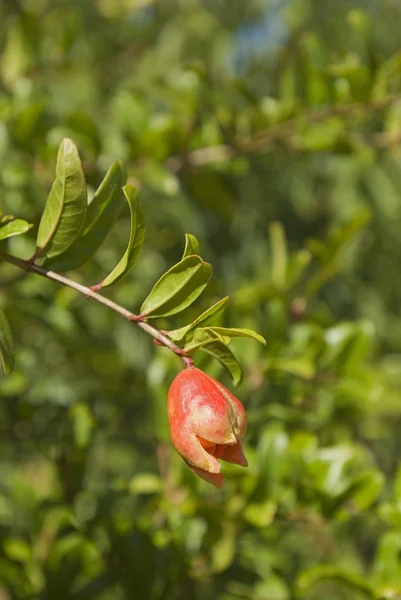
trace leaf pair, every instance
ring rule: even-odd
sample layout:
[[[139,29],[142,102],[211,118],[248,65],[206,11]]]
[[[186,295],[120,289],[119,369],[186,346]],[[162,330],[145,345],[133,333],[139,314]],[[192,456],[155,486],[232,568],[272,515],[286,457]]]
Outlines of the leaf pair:
[[[195,236],[186,233],[186,244],[182,260],[165,273],[156,284],[141,308],[141,315],[148,317],[166,317],[184,310],[198,297],[206,286],[212,273],[212,267],[201,259],[199,255],[200,251],[199,243]],[[242,370],[240,364],[228,346],[232,337],[246,337],[255,339],[266,344],[264,338],[251,330],[210,326],[225,310],[229,298],[225,297],[217,302],[189,324],[176,330],[171,330],[166,333],[174,342],[178,342],[188,354],[200,349],[210,354],[220,361],[229,372],[236,386],[242,378]]]
[[[192,304],[199,296],[205,288],[212,274],[212,267],[209,263],[205,262],[198,255],[189,255],[184,258],[165,273],[154,286],[150,293],[141,306],[141,315],[152,318],[169,316],[180,312]]]
[[[37,256],[45,254],[45,265],[61,271],[71,270],[82,266],[94,255],[115,223],[126,198],[131,212],[131,225],[130,236],[126,252],[113,271],[97,287],[105,287],[114,283],[127,274],[134,264],[142,247],[144,235],[144,221],[137,192],[133,186],[125,185],[126,177],[124,165],[121,161],[113,162],[91,201],[88,204],[85,178],[76,146],[70,139],[66,138],[61,143],[57,157],[56,178],[50,191],[40,223],[37,239]]]
[[[212,327],[197,327],[191,339],[184,345],[184,350],[190,354],[199,349],[210,354],[218,360],[228,370],[233,380],[235,386],[241,382],[243,373],[240,363],[228,346],[230,344],[233,337],[243,337],[255,339],[266,346],[266,340],[254,331],[247,329],[216,327]]]

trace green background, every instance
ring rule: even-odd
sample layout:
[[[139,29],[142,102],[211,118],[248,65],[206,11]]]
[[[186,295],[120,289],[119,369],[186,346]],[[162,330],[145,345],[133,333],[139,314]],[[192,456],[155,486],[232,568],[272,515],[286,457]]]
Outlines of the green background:
[[[114,159],[124,160],[130,182],[140,187],[146,221],[146,238],[141,257],[131,274],[106,294],[136,313],[158,277],[182,257],[186,231],[199,237],[203,258],[214,265],[214,277],[200,299],[184,313],[155,323],[162,329],[183,327],[220,297],[232,296],[222,325],[253,328],[267,338],[266,349],[253,340],[234,340],[232,346],[243,365],[246,377],[236,393],[247,409],[249,422],[245,443],[249,469],[223,465],[227,482],[222,492],[195,477],[170,445],[166,411],[167,390],[182,364],[170,351],[156,347],[149,336],[111,311],[49,281],[0,265],[0,303],[12,323],[17,351],[15,373],[0,378],[0,599],[199,600],[352,600],[401,598],[401,306],[401,154],[401,5],[399,0],[8,0],[0,3],[0,197],[3,211],[36,224],[28,234],[2,243],[2,249],[25,259],[34,251],[36,230],[54,175],[56,151],[64,135],[73,138],[79,149],[91,194]],[[69,276],[86,285],[96,284],[112,270],[124,252],[129,232],[129,213],[127,209],[93,260]],[[195,363],[233,389],[224,368],[200,352]]]

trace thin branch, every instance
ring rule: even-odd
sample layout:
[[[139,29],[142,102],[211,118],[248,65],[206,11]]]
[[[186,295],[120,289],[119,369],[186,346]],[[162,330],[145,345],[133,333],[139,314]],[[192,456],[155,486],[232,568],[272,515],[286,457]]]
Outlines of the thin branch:
[[[175,173],[185,167],[201,167],[214,162],[243,155],[266,151],[277,143],[282,142],[295,133],[300,123],[304,123],[306,126],[322,122],[334,117],[347,117],[367,115],[386,109],[401,100],[401,93],[364,103],[353,103],[329,107],[321,110],[315,110],[262,130],[247,138],[240,140],[233,147],[225,144],[196,149],[183,156],[172,156],[166,162],[166,166]]]
[[[175,344],[165,335],[148,323],[144,321],[142,315],[137,315],[128,310],[90,288],[74,281],[50,270],[45,269],[37,265],[5,253],[0,253],[0,260],[7,262],[27,272],[31,272],[71,288],[88,298],[96,301],[106,306],[137,325],[153,337],[157,344],[169,348],[172,352],[181,357],[187,367],[193,366],[193,359],[186,354],[184,350]]]

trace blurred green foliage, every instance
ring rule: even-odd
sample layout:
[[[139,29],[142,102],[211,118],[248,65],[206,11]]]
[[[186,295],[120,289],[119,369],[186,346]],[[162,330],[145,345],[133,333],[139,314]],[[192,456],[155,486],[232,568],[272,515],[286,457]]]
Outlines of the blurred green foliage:
[[[0,242],[2,249],[27,259],[34,251],[36,230],[54,174],[57,149],[63,136],[71,137],[79,148],[91,196],[114,159],[126,164],[129,184],[140,185],[146,224],[145,246],[134,271],[109,292],[111,298],[137,312],[158,277],[182,257],[186,231],[200,239],[203,258],[214,265],[214,277],[202,297],[183,315],[157,319],[159,328],[173,330],[184,327],[221,297],[232,296],[222,325],[253,328],[267,339],[267,348],[247,339],[232,342],[246,372],[237,393],[250,415],[245,447],[250,468],[224,467],[228,482],[222,492],[197,479],[170,446],[165,405],[168,387],[182,364],[169,350],[155,347],[146,334],[111,311],[49,281],[1,264],[0,301],[12,324],[18,354],[14,374],[0,377],[0,599],[288,600],[401,599],[401,319],[400,315],[401,139],[401,5],[399,0],[146,0],[4,0],[0,4],[0,196],[3,212],[36,224],[29,233]],[[131,227],[128,208],[93,260],[69,275],[88,286],[102,280],[124,255]],[[231,386],[219,364],[200,352],[196,364]]]

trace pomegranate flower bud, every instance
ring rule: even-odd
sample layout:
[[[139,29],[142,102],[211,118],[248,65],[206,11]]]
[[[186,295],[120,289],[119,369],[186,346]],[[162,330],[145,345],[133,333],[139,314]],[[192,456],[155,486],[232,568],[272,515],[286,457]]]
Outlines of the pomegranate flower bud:
[[[224,479],[220,472],[221,468],[217,458],[244,466],[248,465],[242,449],[241,440],[245,433],[247,422],[245,410],[241,402],[224,386],[212,377],[195,367],[189,367],[179,373],[172,383],[168,393],[168,414],[172,442],[178,452],[196,474],[219,488],[223,487]]]

